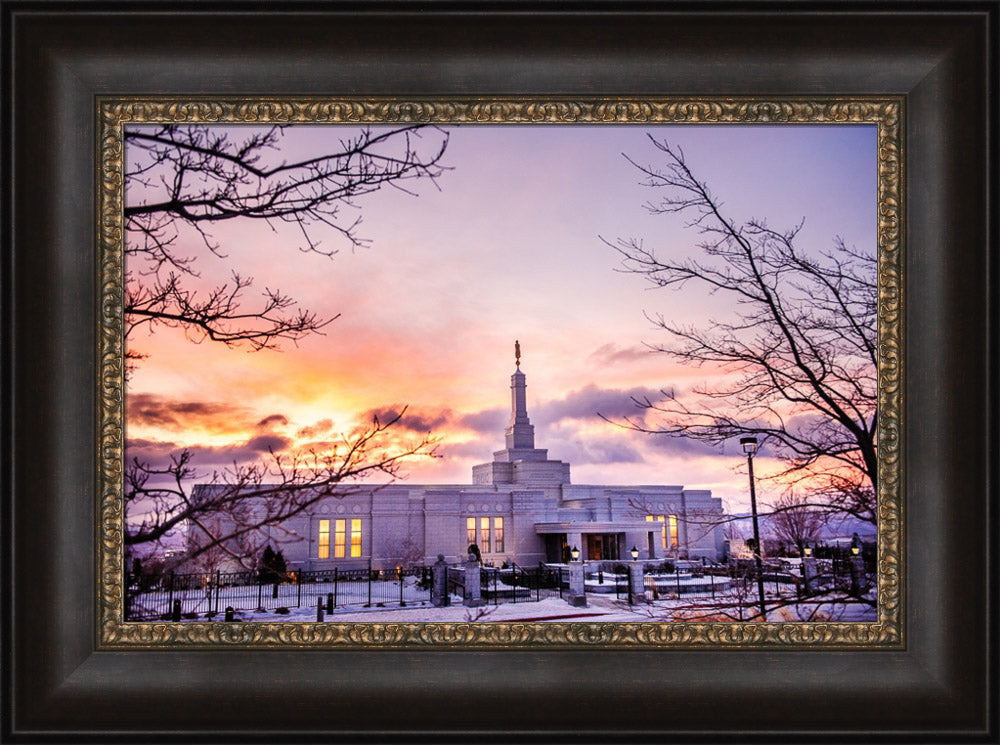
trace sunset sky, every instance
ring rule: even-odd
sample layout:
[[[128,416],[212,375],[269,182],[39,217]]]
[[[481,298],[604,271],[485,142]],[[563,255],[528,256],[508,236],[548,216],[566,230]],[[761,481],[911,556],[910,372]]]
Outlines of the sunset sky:
[[[204,282],[225,280],[233,266],[254,277],[256,286],[280,289],[322,316],[342,315],[320,333],[275,351],[250,352],[209,342],[194,345],[180,330],[164,329],[130,339],[131,346],[146,355],[128,382],[127,455],[156,463],[185,446],[195,451],[194,466],[205,474],[239,460],[328,440],[381,412],[409,405],[405,426],[419,433],[430,430],[441,439],[440,459],[412,461],[404,470],[410,483],[470,483],[472,465],[492,459],[509,417],[514,340],[519,339],[537,445],[572,466],[572,481],[579,484],[677,484],[714,491],[735,512],[746,508],[745,462],[736,442],[716,451],[696,443],[632,432],[601,420],[637,413],[630,395],[657,397],[661,389],[687,390],[713,371],[679,367],[664,355],[650,354],[644,344],[668,341],[643,315],[644,311],[695,326],[730,310],[692,285],[679,290],[652,290],[642,277],[616,271],[620,257],[600,239],[641,238],[646,246],[675,257],[695,253],[698,236],[682,215],[652,215],[643,204],[657,197],[622,153],[645,165],[659,162],[647,133],[681,146],[694,173],[709,184],[732,218],[764,217],[778,229],[806,220],[797,244],[808,251],[830,248],[836,235],[861,249],[874,251],[876,232],[876,127],[855,125],[507,126],[448,126],[447,170],[437,182],[407,182],[417,196],[389,187],[357,200],[361,234],[371,245],[353,249],[331,231],[323,246],[340,249],[333,258],[301,252],[297,231],[234,223],[210,228],[228,258],[209,255],[192,237],[181,248],[198,259]],[[274,160],[319,151],[346,131],[333,125],[288,129],[285,150],[270,155]]]

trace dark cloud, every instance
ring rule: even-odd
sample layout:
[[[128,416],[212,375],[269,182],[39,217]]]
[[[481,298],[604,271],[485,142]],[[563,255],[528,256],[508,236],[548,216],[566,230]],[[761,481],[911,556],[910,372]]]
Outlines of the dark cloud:
[[[269,429],[275,425],[288,425],[289,421],[288,418],[281,414],[272,414],[259,421],[256,425],[258,429]]]
[[[529,415],[540,424],[550,424],[569,419],[596,419],[603,415],[612,420],[641,416],[643,411],[634,401],[648,399],[654,402],[664,398],[662,391],[643,387],[624,389],[603,389],[591,384],[582,389],[569,393],[565,398],[546,402],[537,408],[536,412],[529,411]]]
[[[333,423],[331,419],[323,419],[310,426],[303,427],[297,431],[297,436],[304,439],[313,438],[330,431],[333,427]]]
[[[638,448],[628,441],[628,435],[624,432],[618,437],[613,436],[601,438],[589,437],[565,441],[553,440],[551,449],[552,457],[575,464],[599,464],[640,463],[645,460]]]
[[[411,407],[405,409],[401,406],[388,406],[367,411],[358,418],[363,422],[370,422],[377,418],[380,423],[384,424],[397,418],[402,412],[402,417],[393,425],[394,429],[409,431],[422,434],[427,433],[451,423],[454,418],[454,412],[450,409],[417,408]]]
[[[141,462],[156,464],[162,464],[168,462],[170,454],[179,452],[182,448],[176,442],[134,438],[125,440],[125,458],[129,462],[136,458]]]
[[[279,452],[288,448],[291,442],[288,438],[279,435],[271,434],[265,434],[250,439],[242,446],[247,450],[260,453],[264,453],[270,451]]]
[[[171,456],[177,457],[185,448],[191,453],[190,465],[203,476],[208,469],[230,466],[234,463],[258,461],[268,456],[269,450],[278,453],[285,450],[291,445],[291,440],[271,433],[254,437],[246,441],[217,446],[197,444],[185,445],[171,441],[160,441],[145,439],[127,439],[125,445],[125,455],[127,463],[135,459],[154,468],[163,468],[171,463]]]
[[[180,430],[196,427],[211,428],[215,425],[223,425],[227,429],[240,426],[248,420],[249,412],[247,408],[225,403],[198,401],[180,401],[151,394],[134,393],[128,395],[126,401],[127,420],[130,424],[154,426]]]
[[[493,408],[462,415],[456,420],[456,424],[466,429],[482,434],[493,434],[502,433],[508,422],[510,417],[509,409]]]
[[[394,429],[422,434],[448,427],[461,428],[482,435],[501,436],[509,418],[509,411],[498,408],[463,414],[457,413],[452,408],[418,407],[411,406],[405,409],[400,405],[393,405],[369,410],[358,417],[358,422],[369,423],[376,417],[382,424],[403,414],[399,421],[394,425]]]
[[[644,437],[648,446],[660,452],[679,456],[686,455],[696,456],[711,455],[720,455],[723,451],[723,447],[713,445],[688,437],[678,437],[652,433],[636,433]]]

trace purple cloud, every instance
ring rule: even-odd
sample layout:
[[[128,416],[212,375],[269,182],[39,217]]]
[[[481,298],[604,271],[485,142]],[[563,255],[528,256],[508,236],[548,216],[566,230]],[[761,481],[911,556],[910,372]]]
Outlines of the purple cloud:
[[[610,342],[601,346],[589,355],[588,360],[594,364],[603,365],[609,365],[621,362],[630,362],[635,360],[648,358],[652,350],[642,346],[621,347],[612,342]]]
[[[537,408],[537,413],[529,412],[540,424],[549,424],[568,419],[594,419],[603,416],[613,420],[639,416],[643,411],[633,399],[643,400],[647,398],[652,401],[662,400],[664,396],[662,391],[644,387],[638,387],[627,389],[601,389],[592,383],[581,389],[570,393],[565,398],[546,402]]]
[[[156,426],[172,429],[183,430],[196,426],[209,429],[216,428],[228,429],[241,426],[246,423],[249,417],[249,410],[245,407],[224,403],[201,401],[180,401],[153,394],[131,393],[126,396],[126,412],[128,424]]]
[[[333,421],[329,418],[318,421],[313,425],[300,428],[297,433],[297,437],[305,439],[314,438],[322,434],[329,432],[333,427]]]
[[[409,431],[422,434],[432,431],[450,423],[454,417],[454,413],[451,409],[445,408],[441,409],[408,407],[404,413],[403,406],[387,406],[370,410],[359,416],[359,421],[370,422],[376,418],[382,425],[400,416],[400,420],[393,425],[394,429]]]
[[[288,418],[281,414],[272,414],[259,421],[256,425],[258,429],[269,429],[276,424],[281,425],[289,425],[289,421]]]

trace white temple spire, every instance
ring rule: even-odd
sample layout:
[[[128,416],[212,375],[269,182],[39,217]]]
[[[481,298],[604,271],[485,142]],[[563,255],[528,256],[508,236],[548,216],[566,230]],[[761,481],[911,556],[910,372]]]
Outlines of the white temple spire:
[[[520,347],[519,342],[515,340],[515,359],[517,368],[511,379],[511,396],[512,410],[510,422],[505,432],[506,438],[506,448],[511,449],[534,449],[534,429],[529,420],[526,408],[526,375],[519,369],[520,355]]]

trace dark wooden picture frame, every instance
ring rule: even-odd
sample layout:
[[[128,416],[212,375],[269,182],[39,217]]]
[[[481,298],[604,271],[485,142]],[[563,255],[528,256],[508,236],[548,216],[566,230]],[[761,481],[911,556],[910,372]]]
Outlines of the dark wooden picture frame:
[[[68,5],[4,1],[5,129],[4,180],[12,197],[4,212],[3,731],[4,741],[210,741],[579,740],[621,741],[791,739],[996,741],[995,609],[997,420],[996,401],[996,62],[998,5],[982,2],[958,10],[926,4],[844,12],[813,3],[784,7],[779,14],[760,6],[538,5],[530,15],[519,6],[287,4],[270,11],[234,3],[199,5],[180,13],[154,3]],[[94,100],[98,95],[184,95],[505,96],[764,95],[768,96],[905,95],[906,109],[904,430],[907,636],[904,650],[447,650],[98,650],[95,564],[100,532],[92,493],[98,480],[97,382],[98,276],[95,258]]]

